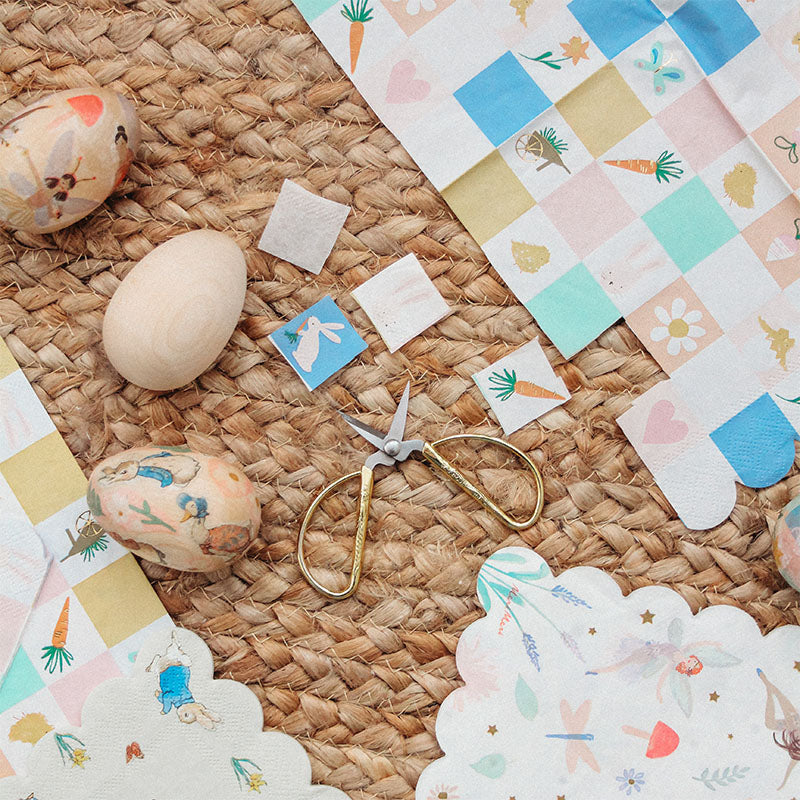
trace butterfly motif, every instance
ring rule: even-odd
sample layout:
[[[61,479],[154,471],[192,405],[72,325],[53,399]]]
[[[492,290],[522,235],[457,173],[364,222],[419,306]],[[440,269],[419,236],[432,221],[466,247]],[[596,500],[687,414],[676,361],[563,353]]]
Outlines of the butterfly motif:
[[[685,77],[684,71],[676,67],[669,66],[673,59],[671,54],[664,63],[664,51],[662,42],[655,42],[652,47],[649,60],[639,59],[634,62],[636,67],[642,70],[653,73],[653,83],[655,94],[660,96],[666,92],[667,81],[674,82],[682,82]]]

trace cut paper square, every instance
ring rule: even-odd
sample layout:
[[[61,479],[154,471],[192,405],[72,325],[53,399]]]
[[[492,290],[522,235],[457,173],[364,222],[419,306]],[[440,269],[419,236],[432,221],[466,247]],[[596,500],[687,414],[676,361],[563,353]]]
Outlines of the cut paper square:
[[[392,354],[412,339],[437,322],[449,313],[449,307],[428,276],[414,254],[409,254],[392,264],[354,290],[352,295],[362,308],[375,326]]]
[[[757,256],[780,286],[784,289],[795,283],[800,276],[800,200],[796,195],[791,195],[743,230],[742,235]]]
[[[621,317],[620,313],[584,264],[580,263],[525,304],[540,326],[565,358],[569,358],[595,339]]]
[[[269,336],[270,340],[296,372],[308,389],[313,390],[347,364],[367,348],[367,344],[358,334],[330,297],[326,296]]]
[[[795,430],[770,396],[764,394],[728,421],[711,433],[711,439],[736,471],[741,482],[747,486],[758,488],[770,486],[783,478],[791,468],[795,457],[794,441],[799,438]]]
[[[614,0],[573,0],[567,4],[569,9],[607,58],[611,59],[664,22],[664,16],[651,0],[629,0],[622,6]]]
[[[24,517],[4,514],[0,521],[0,685],[14,657],[23,631],[45,578],[51,558],[46,552],[41,541],[32,525]]]
[[[650,114],[626,82],[614,65],[609,63],[556,103],[556,107],[570,127],[574,130],[593,157],[597,158],[651,118]]]
[[[571,396],[563,381],[554,372],[538,340],[534,340],[472,376],[481,392],[488,402],[506,435],[518,430],[528,423],[568,400]]]
[[[455,97],[478,126],[495,146],[499,145],[550,106],[551,102],[511,53],[507,52],[454,93]]]
[[[741,609],[716,604],[694,614],[679,592],[660,586],[647,586],[624,596],[612,577],[596,568],[576,567],[554,576],[545,561],[531,549],[516,547],[499,550],[487,559],[477,576],[477,595],[486,615],[471,624],[460,637],[455,661],[465,685],[444,699],[436,721],[436,736],[444,755],[420,774],[415,800],[435,800],[443,794],[463,800],[558,800],[608,800],[633,797],[651,800],[692,800],[720,796],[733,800],[789,798],[798,794],[800,778],[780,739],[787,715],[796,713],[797,673],[794,668],[800,641],[798,626],[786,626],[765,638],[755,620]],[[701,482],[696,492],[710,489]]]
[[[753,133],[753,138],[792,189],[796,191],[800,188],[800,99],[797,99],[777,114]],[[797,30],[800,35],[800,9],[798,15]],[[800,60],[800,46],[796,46],[796,51]]]
[[[707,75],[714,73],[728,62],[759,36],[759,31],[747,15],[735,0],[687,0],[669,19],[670,24],[690,50]]]
[[[678,267],[685,273],[736,235],[739,231],[699,177],[695,177],[644,215],[643,219]]]
[[[80,727],[75,726],[76,703],[87,687],[74,685],[73,697],[68,697],[66,685],[55,692],[65,701],[66,718],[55,719],[50,708],[25,770],[0,782],[0,800],[16,800],[27,797],[79,800],[113,797],[117,800],[138,800],[148,798],[233,800],[246,794],[258,794],[271,800],[348,800],[340,790],[312,783],[311,764],[301,744],[287,735],[276,731],[263,731],[263,714],[258,698],[243,684],[229,680],[214,680],[211,652],[199,637],[184,629],[155,632],[140,648],[130,677],[118,677],[113,660],[96,665],[96,672],[109,678],[94,689],[83,704]],[[70,679],[76,684],[77,673]]]
[[[280,194],[258,245],[259,249],[318,275],[332,250],[350,210],[348,206],[317,196],[288,179],[283,182]]]

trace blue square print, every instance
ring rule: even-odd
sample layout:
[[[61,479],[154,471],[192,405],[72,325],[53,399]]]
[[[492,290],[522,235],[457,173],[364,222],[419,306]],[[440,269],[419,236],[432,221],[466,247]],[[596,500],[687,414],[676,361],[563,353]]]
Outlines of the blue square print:
[[[621,318],[621,314],[583,263],[579,263],[568,272],[542,291],[525,305],[538,324],[565,358],[569,359]]]
[[[455,92],[454,97],[492,143],[497,147],[553,104],[509,51],[499,58]]]
[[[273,333],[268,337],[311,391],[346,365],[358,354],[365,350],[367,346],[331,298],[327,296],[318,302]]]
[[[728,62],[759,36],[759,31],[740,5],[734,0],[688,0],[667,20],[692,53],[706,74],[710,75]]]
[[[606,57],[612,59],[665,21],[665,17],[651,0],[573,0],[567,6]],[[717,2],[717,0],[701,0],[705,2]]]

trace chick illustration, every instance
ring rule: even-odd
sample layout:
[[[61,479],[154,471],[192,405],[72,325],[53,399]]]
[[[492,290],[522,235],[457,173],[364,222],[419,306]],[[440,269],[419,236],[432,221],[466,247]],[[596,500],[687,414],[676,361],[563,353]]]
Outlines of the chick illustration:
[[[728,172],[723,176],[723,184],[725,191],[725,195],[733,203],[743,208],[752,209],[754,205],[754,193],[758,178],[755,169],[750,165],[744,162],[739,162]]]

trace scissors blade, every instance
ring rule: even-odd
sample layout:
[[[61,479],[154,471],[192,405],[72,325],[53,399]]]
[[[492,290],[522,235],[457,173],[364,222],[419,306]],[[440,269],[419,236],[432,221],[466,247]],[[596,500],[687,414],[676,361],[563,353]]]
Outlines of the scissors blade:
[[[408,382],[405,387],[403,394],[399,402],[388,433],[385,438],[386,441],[393,440],[400,442],[402,441],[405,428],[409,402],[410,390],[410,382]]]
[[[386,435],[382,432],[354,418],[343,412],[339,412],[347,424],[366,440],[378,449],[382,450]]]

